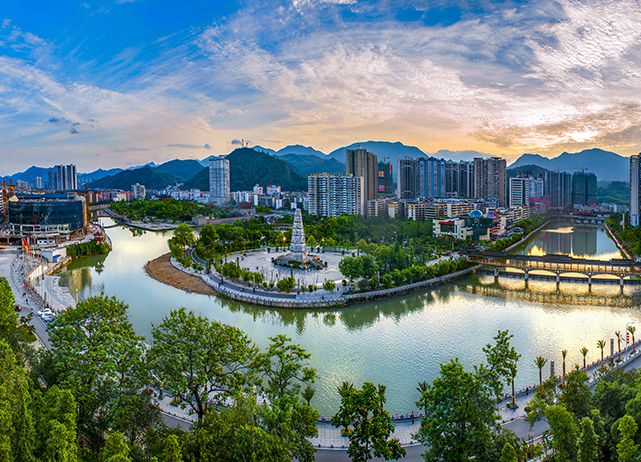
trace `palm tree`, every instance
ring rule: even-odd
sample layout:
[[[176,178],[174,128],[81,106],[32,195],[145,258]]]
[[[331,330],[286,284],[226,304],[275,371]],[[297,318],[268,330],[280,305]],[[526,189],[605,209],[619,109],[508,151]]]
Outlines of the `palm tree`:
[[[543,368],[548,361],[547,359],[546,359],[542,356],[536,356],[538,357],[534,360],[534,364],[539,368],[539,385],[543,385]]]
[[[563,388],[565,385],[566,364],[565,359],[566,361],[567,352],[568,351],[564,349],[563,351],[562,349],[562,383],[561,387]]]
[[[597,341],[597,346],[601,351],[601,363],[603,366],[604,354],[604,349],[606,345],[606,344],[605,340],[602,339]]]
[[[635,339],[634,335],[636,330],[636,327],[632,325],[628,325],[630,326],[627,326],[627,330],[632,336],[632,340],[633,352],[635,352]]]
[[[337,388],[339,393],[341,397],[345,397],[354,387],[354,384],[346,381],[343,381],[341,385]]]
[[[586,357],[589,350],[585,347],[583,347],[580,351],[583,356],[583,367],[585,371],[587,369],[586,364]]]
[[[307,385],[307,386],[302,392],[302,397],[306,402],[309,407],[310,405],[311,399],[312,399],[315,393],[315,388],[310,386],[311,385]]]
[[[427,391],[428,387],[428,382],[426,381],[422,381],[424,382],[419,382],[418,385],[417,389],[421,394],[426,391]]]
[[[621,340],[621,332],[619,331],[615,331],[615,336],[617,337],[618,349],[618,359],[620,362],[621,358],[620,346]]]

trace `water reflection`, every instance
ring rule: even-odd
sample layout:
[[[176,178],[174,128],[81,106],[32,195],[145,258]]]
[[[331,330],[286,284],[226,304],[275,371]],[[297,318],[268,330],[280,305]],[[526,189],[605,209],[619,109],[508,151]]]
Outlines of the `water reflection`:
[[[517,376],[517,387],[538,383],[538,371],[533,360],[539,354],[560,364],[560,350],[568,349],[568,364],[581,361],[580,347],[589,346],[588,360],[597,360],[596,340],[612,338],[615,330],[623,330],[629,321],[641,322],[636,295],[632,287],[626,285],[623,296],[617,294],[618,286],[593,285],[591,294],[586,293],[587,285],[562,283],[557,294],[556,283],[530,280],[527,289],[522,279],[501,278],[496,286],[493,277],[473,277],[436,289],[393,299],[349,307],[341,310],[278,310],[242,304],[216,297],[183,292],[154,280],[142,270],[146,262],[168,251],[167,241],[172,232],[138,234],[120,227],[107,229],[115,248],[108,256],[79,259],[59,273],[74,294],[77,287],[82,298],[104,293],[122,300],[130,306],[129,317],[138,334],[149,338],[152,323],[157,325],[174,309],[184,306],[203,316],[241,328],[261,349],[268,345],[270,336],[285,334],[312,354],[311,364],[318,370],[317,392],[313,402],[325,416],[337,411],[339,399],[335,389],[344,379],[360,385],[365,381],[387,384],[388,408],[394,413],[411,411],[418,397],[417,382],[433,379],[439,372],[439,364],[457,356],[467,369],[483,361],[482,347],[492,340],[498,329],[509,329],[514,335],[514,345],[522,355]],[[611,307],[611,300],[623,300],[636,308]],[[610,250],[602,243],[597,229],[597,254]],[[539,242],[538,246],[545,250],[545,243]]]
[[[533,238],[523,245],[516,248],[512,253],[527,255],[565,254],[578,258],[609,260],[613,258],[621,258],[621,254],[614,243],[607,234],[604,226],[598,225],[570,225],[561,221],[553,221]]]

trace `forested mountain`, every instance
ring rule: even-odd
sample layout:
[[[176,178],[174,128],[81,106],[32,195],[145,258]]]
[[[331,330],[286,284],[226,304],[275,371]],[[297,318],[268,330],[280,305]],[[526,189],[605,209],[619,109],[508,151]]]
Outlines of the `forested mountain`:
[[[299,171],[302,175],[307,175],[310,173],[340,173],[344,174],[346,171],[346,165],[344,163],[332,158],[323,158],[313,155],[287,154],[280,157]]]
[[[307,178],[286,162],[278,158],[251,148],[238,148],[226,157],[230,162],[230,186],[232,191],[251,190],[255,184],[265,187],[271,184],[280,185],[284,191],[307,191]],[[183,185],[183,189],[193,189],[209,190],[209,177],[208,168],[204,168],[189,181]]]
[[[568,172],[581,170],[583,168],[589,172],[596,173],[598,181],[629,181],[630,162],[628,158],[615,153],[596,148],[574,153],[565,152],[555,158],[549,159],[537,154],[524,154],[508,167],[511,169],[525,165],[536,165],[551,170],[559,169]]]
[[[168,173],[178,177],[184,180],[188,180],[194,177],[197,173],[201,171],[202,167],[201,163],[195,160],[182,160],[176,159],[162,164],[152,169],[158,173]]]
[[[132,185],[138,183],[145,186],[148,189],[162,189],[170,185],[177,183],[183,183],[183,179],[168,173],[158,172],[148,166],[133,170],[127,170],[120,172],[115,175],[99,179],[92,182],[88,185],[91,188],[116,189],[131,190]]]

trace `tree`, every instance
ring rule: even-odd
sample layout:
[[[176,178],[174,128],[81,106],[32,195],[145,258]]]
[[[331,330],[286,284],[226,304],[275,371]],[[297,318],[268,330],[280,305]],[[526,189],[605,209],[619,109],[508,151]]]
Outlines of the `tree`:
[[[508,330],[503,331],[499,330],[497,336],[494,337],[495,345],[487,344],[483,349],[489,366],[489,370],[495,375],[494,387],[497,400],[500,400],[503,393],[503,381],[512,384],[512,407],[516,406],[515,401],[515,386],[514,382],[517,371],[517,364],[521,355],[517,353],[515,348],[509,342],[513,335],[510,335]]]
[[[323,284],[323,289],[328,290],[326,291],[333,292],[335,289],[336,285],[334,281],[332,280],[326,280]]]
[[[599,438],[595,433],[593,421],[588,417],[584,417],[581,422],[580,426],[581,430],[577,443],[578,449],[578,462],[593,462],[598,459],[599,447]]]
[[[314,247],[318,245],[316,240],[314,236],[310,234],[307,239],[307,246],[310,247]]]
[[[589,378],[587,374],[576,366],[574,370],[570,372],[567,376],[566,384],[560,397],[560,402],[565,405],[567,410],[576,416],[576,418],[580,419],[589,415],[592,408],[592,394],[588,382]]]
[[[562,353],[562,378],[561,387],[564,387],[565,385],[566,366],[566,362],[567,350],[565,349],[563,349],[561,353]]]
[[[513,446],[512,446],[509,442],[504,445],[499,462],[518,462],[518,460],[516,452]]]
[[[187,247],[191,246],[195,243],[195,239],[193,234],[193,230],[187,223],[182,223],[176,227],[173,232],[173,237],[170,239],[171,243],[177,246],[183,250]]]
[[[589,351],[586,347],[582,347],[580,351],[583,357],[583,369],[585,370],[587,369],[586,362],[586,358],[587,354]]]
[[[540,386],[542,383],[542,370],[546,363],[547,363],[547,359],[543,358],[542,356],[538,356],[534,361],[536,365],[539,370],[539,372]]]
[[[149,352],[149,359],[160,386],[171,391],[183,407],[189,407],[197,414],[199,422],[204,417],[212,401],[221,402],[241,391],[250,389],[255,382],[250,369],[258,351],[244,333],[236,328],[197,316],[191,311],[182,308],[170,313],[159,326],[152,328],[153,345]]]
[[[273,431],[280,438],[288,453],[301,462],[314,461],[315,448],[306,438],[315,437],[318,433],[316,423],[318,419],[318,411],[311,407],[310,403],[301,396],[302,385],[310,386],[316,378],[316,371],[307,364],[311,355],[298,345],[290,343],[291,339],[282,334],[270,338],[270,344],[268,350],[258,355],[256,362],[258,370],[261,374],[263,379],[261,390],[271,405],[262,407],[262,419],[267,431]]]
[[[394,425],[391,420],[389,412],[382,409],[386,401],[385,394],[385,386],[379,384],[377,389],[372,382],[365,382],[361,390],[353,387],[341,394],[341,404],[339,410],[332,418],[332,425],[347,428],[346,436],[350,439],[348,454],[352,461],[364,462],[374,457],[379,457],[385,460],[395,460],[405,456],[406,452],[401,446],[398,439],[390,437],[394,430]]]
[[[292,290],[296,285],[296,282],[294,278],[290,276],[282,279],[278,281],[277,286],[279,290],[283,292]]]
[[[618,353],[618,360],[621,361],[621,351],[620,347],[621,341],[621,332],[619,331],[615,331],[615,336],[617,337]]]
[[[633,418],[628,415],[626,415],[618,421],[618,430],[621,436],[616,448],[618,459],[619,462],[631,462],[634,456],[638,453],[639,445],[634,443],[634,437],[637,431],[638,427]]]
[[[40,409],[36,426],[36,432],[38,436],[36,448],[36,454],[40,460],[67,462],[76,462],[78,452],[76,422],[77,418],[76,405],[73,394],[68,390],[62,390],[54,385],[46,392],[44,396],[40,393],[34,396],[34,408]]]
[[[635,352],[635,335],[636,327],[632,325],[628,325],[627,327],[627,331],[632,335],[632,340],[633,352]]]
[[[556,392],[559,381],[558,377],[552,375],[545,381],[541,385],[537,386],[533,398],[528,403],[529,411],[527,414],[527,419],[531,426],[538,421],[545,415],[545,411],[549,406],[553,405],[556,399]]]
[[[560,462],[568,462],[576,459],[578,430],[573,414],[566,409],[564,405],[552,405],[546,409],[545,414],[549,424],[552,436],[552,446],[556,453],[556,460]]]
[[[62,312],[48,329],[50,338],[52,359],[60,386],[72,391],[78,407],[78,424],[80,431],[87,436],[94,451],[98,450],[103,443],[103,433],[109,430],[125,432],[132,443],[159,419],[159,413],[145,390],[151,380],[145,358],[147,349],[142,338],[137,336],[127,315],[128,306],[114,298],[99,295]]]
[[[163,462],[183,462],[181,451],[180,443],[176,435],[169,435],[167,438],[165,448],[163,452]]]
[[[119,432],[113,432],[108,437],[105,444],[102,460],[105,462],[131,462],[132,460],[129,456],[130,449],[124,439],[124,435]]]
[[[606,345],[606,344],[605,340],[601,339],[597,341],[597,346],[601,351],[601,363],[603,366],[604,354],[604,349]]]
[[[482,366],[471,373],[466,371],[459,361],[456,359],[440,366],[440,375],[424,387],[420,384],[421,397],[416,404],[425,414],[415,438],[429,449],[423,455],[427,461],[437,461],[456,462],[474,457],[480,460],[492,440],[492,432],[497,420],[494,389],[495,375]]]

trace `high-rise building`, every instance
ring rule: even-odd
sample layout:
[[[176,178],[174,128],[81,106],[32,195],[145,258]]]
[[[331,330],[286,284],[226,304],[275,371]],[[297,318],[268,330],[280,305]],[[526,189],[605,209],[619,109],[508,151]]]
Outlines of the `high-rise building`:
[[[39,176],[34,176],[33,179],[33,187],[38,190],[43,189],[43,185],[42,178]]]
[[[445,159],[439,159],[432,157],[419,157],[416,163],[418,179],[418,197],[431,199],[434,198],[443,198],[447,197],[446,188],[446,163]]]
[[[76,166],[72,164],[68,165],[56,165],[54,170],[49,172],[49,176],[50,188],[54,190],[68,191],[71,190],[77,190],[77,177]]]
[[[386,196],[390,197],[394,195],[394,191],[392,171],[392,164],[379,161],[378,164],[378,192],[379,196]]]
[[[309,214],[329,217],[343,215],[365,214],[366,203],[364,199],[363,188],[363,177],[344,174],[313,173],[308,176]]]
[[[579,205],[591,205],[596,204],[597,184],[597,178],[594,173],[576,172],[572,176],[572,203]]]
[[[370,200],[378,198],[378,165],[377,156],[365,149],[359,148],[346,150],[346,173],[354,176],[363,178],[362,183],[365,205]]]
[[[572,175],[567,172],[553,171],[545,172],[544,195],[549,198],[549,207],[552,209],[556,209],[560,210],[572,208]]]
[[[418,197],[419,189],[417,174],[417,159],[409,157],[400,158],[397,158],[397,197],[400,199],[413,200]]]
[[[532,178],[530,177],[528,182],[529,186],[529,197],[534,198],[534,197],[538,198],[542,198],[544,195],[544,182],[542,178]]]
[[[506,179],[506,160],[498,157],[492,157],[490,158],[474,158],[474,197],[497,201],[500,206],[507,206]]]
[[[231,200],[230,185],[229,160],[223,157],[212,157],[209,161],[209,173],[210,195],[210,201],[218,205],[223,205],[227,203]]]
[[[144,185],[139,185],[141,184],[137,183],[133,185],[132,184],[133,198],[137,200],[144,200],[146,197],[146,189]]]
[[[529,179],[527,178],[513,177],[515,178],[510,178],[509,187],[510,192],[509,199],[509,207],[529,206]]]
[[[630,157],[630,223],[635,227],[639,226],[641,213],[641,153],[638,155],[634,155]]]

